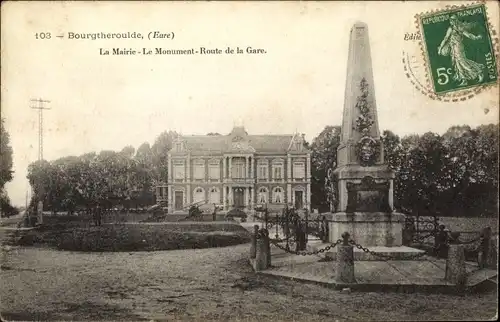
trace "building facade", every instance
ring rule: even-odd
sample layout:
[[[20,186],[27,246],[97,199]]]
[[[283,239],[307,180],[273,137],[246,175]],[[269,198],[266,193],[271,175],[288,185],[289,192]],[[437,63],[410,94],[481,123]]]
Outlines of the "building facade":
[[[168,155],[168,183],[157,186],[157,201],[167,201],[169,212],[185,211],[192,203],[221,206],[225,212],[235,208],[250,210],[257,205],[265,205],[269,208],[282,208],[287,205],[300,209],[310,209],[311,160],[310,151],[305,148],[303,135],[249,135],[243,127],[236,127],[227,135],[181,136],[176,138]]]

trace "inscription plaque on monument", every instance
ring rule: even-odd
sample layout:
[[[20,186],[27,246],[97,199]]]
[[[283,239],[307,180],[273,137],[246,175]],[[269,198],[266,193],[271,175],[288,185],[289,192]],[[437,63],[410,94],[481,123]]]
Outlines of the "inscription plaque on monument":
[[[377,183],[375,181],[372,177],[367,176],[362,179],[361,183],[357,184],[353,183],[347,183],[348,199],[347,212],[391,212],[392,210],[389,204],[389,190],[390,186],[389,182]]]

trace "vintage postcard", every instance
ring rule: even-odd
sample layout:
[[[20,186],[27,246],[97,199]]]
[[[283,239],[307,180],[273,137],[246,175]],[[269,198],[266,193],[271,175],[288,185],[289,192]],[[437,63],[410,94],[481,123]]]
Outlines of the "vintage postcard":
[[[214,1],[210,2],[122,1],[4,1],[1,6],[0,261],[0,316],[4,321],[303,321],[496,320],[498,316],[499,60],[500,9],[496,1],[368,1],[301,2]]]

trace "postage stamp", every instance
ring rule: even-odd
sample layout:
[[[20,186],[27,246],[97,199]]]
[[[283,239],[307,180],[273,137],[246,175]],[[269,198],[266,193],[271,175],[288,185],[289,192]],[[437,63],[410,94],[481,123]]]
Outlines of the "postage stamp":
[[[494,83],[498,81],[497,57],[495,57],[495,49],[484,3],[464,6],[454,7],[434,12],[417,15],[417,19],[420,30],[423,52],[430,84],[434,90],[435,94],[440,95],[471,89]]]

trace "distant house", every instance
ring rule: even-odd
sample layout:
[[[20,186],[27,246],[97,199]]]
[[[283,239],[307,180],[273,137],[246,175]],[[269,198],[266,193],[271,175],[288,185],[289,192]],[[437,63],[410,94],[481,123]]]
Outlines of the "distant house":
[[[220,205],[225,212],[235,208],[249,210],[260,204],[265,204],[272,208],[281,208],[288,204],[299,209],[310,209],[310,175],[311,171],[310,151],[305,148],[303,135],[249,135],[243,127],[236,127],[227,135],[207,135],[179,136],[173,141],[173,146],[168,155],[169,182],[156,187],[157,202],[168,201],[169,212],[184,211],[186,206],[196,202]]]

